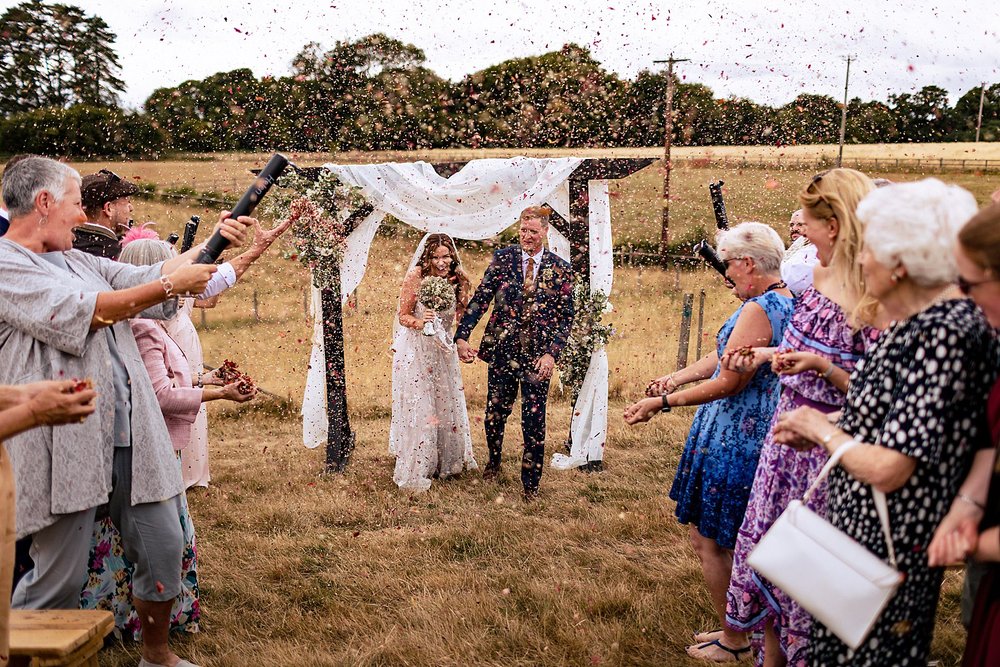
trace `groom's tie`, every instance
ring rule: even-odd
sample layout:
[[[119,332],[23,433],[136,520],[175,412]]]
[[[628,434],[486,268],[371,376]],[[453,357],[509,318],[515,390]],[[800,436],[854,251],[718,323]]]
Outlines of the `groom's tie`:
[[[521,317],[521,325],[519,333],[519,340],[523,354],[527,356],[530,352],[532,313],[534,301],[535,289],[534,271],[535,267],[535,261],[533,257],[529,257],[525,268],[524,275],[523,292],[524,296]]]

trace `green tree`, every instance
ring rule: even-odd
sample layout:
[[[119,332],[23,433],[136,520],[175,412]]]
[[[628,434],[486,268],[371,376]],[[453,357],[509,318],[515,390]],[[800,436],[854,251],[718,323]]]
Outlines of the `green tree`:
[[[952,117],[947,97],[947,91],[937,86],[926,86],[914,94],[905,93],[897,95],[890,95],[889,101],[895,116],[899,142],[931,142],[953,139],[952,124]]]
[[[981,87],[973,88],[960,97],[951,113],[954,127],[955,139],[961,141],[974,141],[981,97],[983,101],[981,139],[988,141],[997,141],[997,130],[1000,130],[1000,82],[987,87],[983,96]]]
[[[117,76],[119,61],[113,49],[115,35],[100,17],[87,15],[78,7],[62,4],[46,4],[38,0],[32,0],[8,9],[0,17],[0,111],[3,115],[46,107],[66,107],[78,103],[101,106],[117,106],[117,94],[124,91],[124,84]]]
[[[828,95],[800,94],[792,102],[777,109],[775,113],[776,123],[776,136],[779,141],[788,144],[822,144],[837,143],[839,139],[839,130],[842,111],[841,105]]]
[[[147,115],[128,113],[115,109],[82,105],[77,105],[67,108],[51,107],[13,114],[0,121],[0,143],[6,152],[91,157],[156,156],[166,145],[166,137],[150,121]]]
[[[620,101],[619,88],[623,85],[615,75],[609,74],[594,60],[587,49],[569,43],[560,50],[534,57],[509,60],[466,77],[460,84],[456,108],[467,118],[462,142],[472,142],[478,136],[484,145],[533,146],[577,146],[604,145],[623,135],[621,115],[615,105]]]
[[[845,132],[845,142],[866,144],[871,143],[892,143],[898,135],[895,118],[891,109],[885,104],[877,101],[863,102],[858,98],[853,98],[848,105],[847,122]]]

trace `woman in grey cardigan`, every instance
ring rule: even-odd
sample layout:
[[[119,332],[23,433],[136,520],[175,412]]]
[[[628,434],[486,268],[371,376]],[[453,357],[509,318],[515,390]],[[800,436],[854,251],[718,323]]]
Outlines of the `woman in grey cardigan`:
[[[145,317],[170,317],[177,309],[176,294],[201,293],[216,267],[189,263],[197,249],[161,264],[141,268],[93,257],[72,249],[72,228],[85,220],[81,206],[80,175],[70,167],[46,158],[27,158],[4,173],[3,201],[10,214],[10,230],[0,241],[0,384],[74,378],[90,378],[99,392],[94,417],[78,424],[34,429],[7,441],[17,488],[17,535],[32,535],[31,555],[36,566],[17,585],[12,604],[20,608],[77,608],[85,578],[90,537],[97,506],[109,501],[112,517],[122,533],[126,554],[136,565],[133,598],[143,624],[143,657],[139,667],[191,665],[171,652],[167,643],[168,616],[173,598],[180,592],[182,536],[177,518],[177,497],[184,489],[172,445],[127,319],[141,313]],[[223,220],[216,226],[232,243],[241,244],[250,218]]]

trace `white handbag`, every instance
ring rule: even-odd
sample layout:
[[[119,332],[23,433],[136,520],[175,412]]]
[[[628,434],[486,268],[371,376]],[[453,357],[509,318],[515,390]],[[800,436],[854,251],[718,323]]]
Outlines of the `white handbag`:
[[[845,453],[860,443],[853,439],[835,451],[801,500],[793,500],[748,555],[747,564],[787,594],[852,649],[860,646],[903,580],[903,576],[896,568],[896,560],[889,527],[888,510],[885,495],[873,487],[871,488],[887,545],[891,566],[804,505]]]

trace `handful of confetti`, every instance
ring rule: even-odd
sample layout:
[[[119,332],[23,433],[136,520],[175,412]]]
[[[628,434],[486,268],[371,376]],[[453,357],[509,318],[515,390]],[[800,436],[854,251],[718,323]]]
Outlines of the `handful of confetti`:
[[[794,361],[786,358],[784,352],[775,352],[772,364],[773,370],[779,373],[791,369],[794,365]]]
[[[74,378],[72,382],[76,383],[65,393],[78,393],[93,389],[93,382],[88,378],[82,379]]]
[[[219,376],[225,385],[235,382],[239,383],[237,387],[241,394],[246,395],[252,393],[255,387],[255,383],[253,379],[240,371],[236,362],[226,359],[219,369]]]

